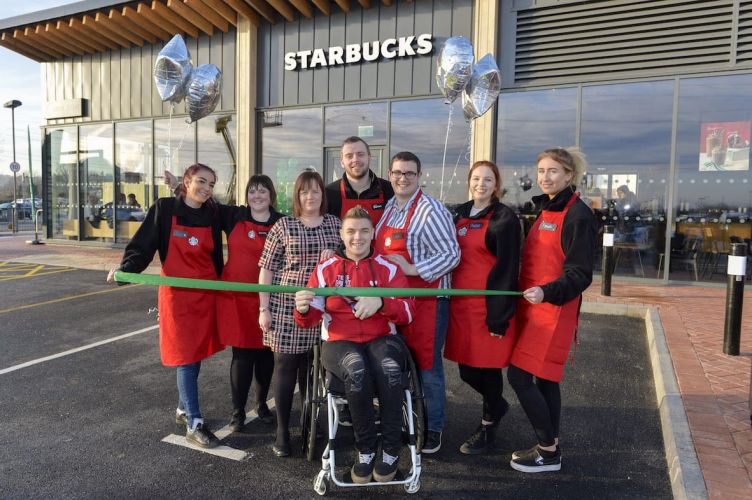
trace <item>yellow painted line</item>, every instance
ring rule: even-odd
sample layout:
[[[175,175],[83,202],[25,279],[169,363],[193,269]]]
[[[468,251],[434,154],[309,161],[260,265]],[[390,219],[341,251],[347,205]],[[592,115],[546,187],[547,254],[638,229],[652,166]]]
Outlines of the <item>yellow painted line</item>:
[[[37,272],[45,267],[44,265],[39,265],[37,266],[26,274],[27,278],[28,277],[35,275]]]
[[[4,277],[0,276],[0,281],[6,281],[18,279],[26,279],[30,278],[43,276],[60,273],[65,272],[74,271],[74,268],[67,268],[58,270],[45,272],[36,274],[32,276],[21,275],[17,275]]]
[[[3,267],[9,263],[9,261],[1,261],[0,263],[0,267]]]
[[[118,291],[124,288],[121,287],[115,287],[109,289],[69,296],[51,300],[4,309],[0,309],[0,314],[11,312],[14,312],[40,306],[53,304],[65,301],[77,299],[85,297]],[[134,286],[143,286],[138,284]]]

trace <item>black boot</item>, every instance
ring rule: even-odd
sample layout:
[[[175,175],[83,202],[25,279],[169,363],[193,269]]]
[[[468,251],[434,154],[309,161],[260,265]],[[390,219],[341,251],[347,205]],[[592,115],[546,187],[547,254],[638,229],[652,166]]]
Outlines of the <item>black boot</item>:
[[[497,450],[495,441],[498,424],[484,425],[480,424],[473,435],[461,445],[460,452],[464,454],[473,455],[491,453]]]
[[[241,430],[244,426],[246,418],[245,411],[241,409],[235,409],[232,414],[229,426],[232,432],[237,432]]]

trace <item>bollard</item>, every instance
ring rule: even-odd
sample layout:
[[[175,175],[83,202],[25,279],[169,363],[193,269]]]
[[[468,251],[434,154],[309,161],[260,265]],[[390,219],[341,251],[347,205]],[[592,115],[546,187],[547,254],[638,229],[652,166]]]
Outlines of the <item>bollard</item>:
[[[611,280],[613,271],[614,231],[614,226],[610,225],[605,225],[603,235],[603,246],[602,269],[602,279],[601,294],[605,296],[611,296]]]
[[[34,239],[25,241],[28,244],[38,245],[45,244],[39,239],[38,235],[40,231],[39,228],[40,215],[44,213],[42,208],[36,210],[34,220],[35,232]]]
[[[726,311],[724,329],[724,336],[723,353],[730,355],[738,356],[740,351],[740,340],[743,300],[744,284],[746,273],[747,247],[746,243],[732,243],[730,252],[728,256],[727,275],[728,273],[726,304]]]

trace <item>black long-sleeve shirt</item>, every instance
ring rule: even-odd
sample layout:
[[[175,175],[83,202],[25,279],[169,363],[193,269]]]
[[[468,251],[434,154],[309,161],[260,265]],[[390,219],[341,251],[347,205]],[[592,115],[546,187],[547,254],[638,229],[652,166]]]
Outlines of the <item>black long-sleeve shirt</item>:
[[[459,218],[479,219],[484,217],[493,210],[485,237],[486,248],[496,257],[496,261],[488,274],[486,282],[486,290],[517,290],[520,261],[521,237],[521,227],[519,219],[512,209],[497,201],[474,216],[470,216],[470,212],[473,206],[473,201],[469,201],[456,208],[455,224]],[[487,311],[486,322],[490,332],[497,333],[505,332],[516,308],[517,297],[509,296],[486,296]]]
[[[390,182],[386,180],[376,177],[373,171],[369,170],[370,185],[368,189],[359,194],[353,190],[345,173],[343,176],[345,187],[345,195],[347,199],[376,199],[382,191],[384,195],[384,204],[395,195]],[[327,213],[335,216],[339,218],[341,215],[342,201],[341,196],[340,179],[327,185],[325,189],[327,204]]]
[[[219,213],[205,204],[198,209],[194,209],[186,205],[181,198],[159,198],[155,204],[150,207],[144,220],[134,236],[126,247],[120,268],[124,272],[140,273],[149,266],[157,250],[163,266],[167,257],[169,241],[172,229],[172,216],[175,215],[177,224],[190,227],[211,227],[214,246],[212,257],[216,272],[220,276],[223,265],[223,254],[221,233],[222,227],[220,221]]]
[[[562,305],[583,293],[591,283],[592,279],[596,242],[596,227],[594,215],[590,208],[578,198],[570,207],[564,218],[561,235],[561,245],[565,257],[562,275],[555,280],[541,286],[544,294],[543,301],[558,305]],[[538,211],[546,210],[560,213],[574,193],[571,189],[565,189],[551,199],[546,195],[535,196],[532,200]]]

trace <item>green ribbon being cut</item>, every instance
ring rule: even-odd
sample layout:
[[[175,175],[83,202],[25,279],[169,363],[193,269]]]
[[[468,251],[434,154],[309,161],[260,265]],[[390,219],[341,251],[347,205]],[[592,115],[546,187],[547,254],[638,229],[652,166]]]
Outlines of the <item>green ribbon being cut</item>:
[[[310,290],[320,296],[335,296],[400,297],[453,296],[491,295],[496,296],[520,296],[522,292],[514,291],[490,290],[414,288],[347,287],[343,288],[309,288],[293,286],[252,284],[248,283],[170,277],[133,273],[128,273],[119,271],[114,274],[115,281],[119,282],[134,283],[149,285],[237,292],[292,293],[302,290]]]

